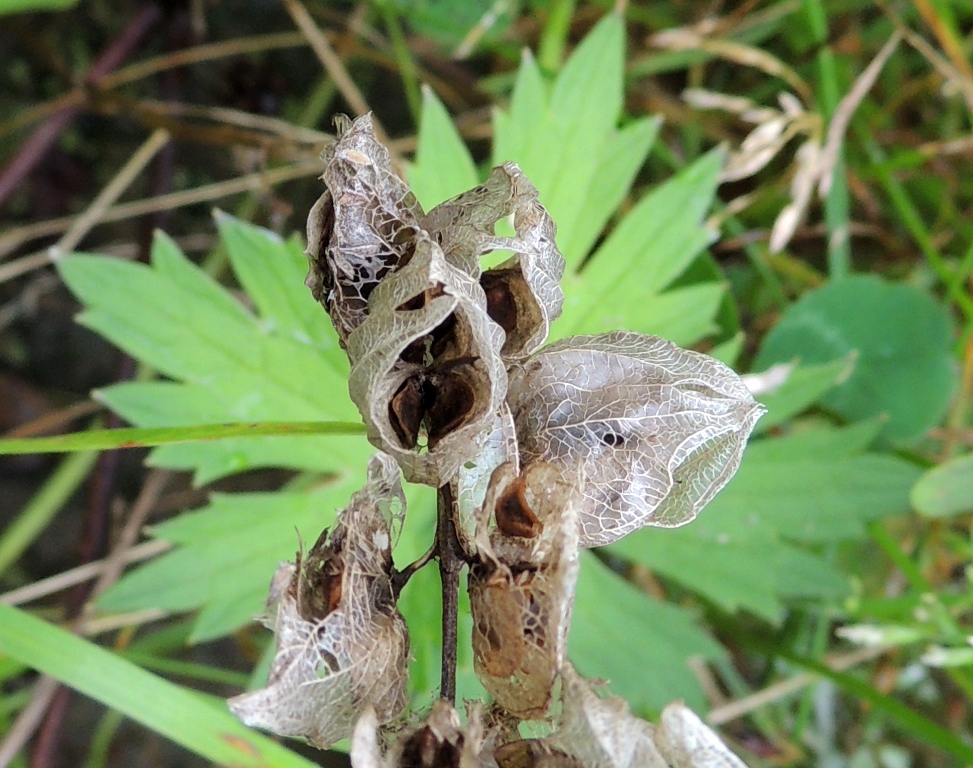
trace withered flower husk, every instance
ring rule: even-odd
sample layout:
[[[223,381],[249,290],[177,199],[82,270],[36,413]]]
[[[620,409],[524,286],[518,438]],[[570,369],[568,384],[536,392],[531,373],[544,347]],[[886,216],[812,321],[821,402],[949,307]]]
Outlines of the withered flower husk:
[[[513,416],[523,464],[544,461],[584,474],[580,546],[588,547],[608,544],[645,525],[675,527],[691,521],[736,472],[749,434],[765,409],[755,401],[739,376],[721,362],[700,353],[684,350],[660,338],[622,331],[596,336],[579,336],[555,342],[511,370],[507,398]]]
[[[420,234],[411,262],[383,280],[373,294],[368,317],[348,339],[348,351],[352,364],[349,380],[349,390],[365,421],[369,440],[398,461],[407,480],[437,487],[450,480],[459,465],[477,455],[488,438],[491,424],[505,394],[506,372],[499,354],[504,334],[487,316],[482,288],[468,275],[447,262],[438,244]],[[428,438],[426,446],[417,445],[422,429]]]
[[[367,114],[353,121],[342,117],[337,120],[338,139],[326,148],[322,156],[325,166],[322,177],[327,189],[313,207],[308,218],[308,250],[310,269],[306,283],[314,296],[328,311],[342,344],[367,315],[369,295],[384,277],[406,263],[411,256],[422,210],[409,188],[392,170],[389,152],[375,136],[371,115]]]
[[[370,115],[340,122],[337,141],[324,152],[326,190],[308,218],[309,288],[328,311],[352,363],[350,391],[365,421],[372,444],[395,457],[409,481],[438,486],[454,478],[457,468],[481,452],[489,428],[504,400],[507,364],[528,354],[545,341],[550,324],[560,313],[564,298],[559,285],[565,262],[556,248],[554,222],[537,200],[537,191],[513,162],[495,168],[486,182],[424,213],[405,183],[392,172],[388,150],[375,137]],[[480,256],[500,248],[514,253],[501,267],[481,273]],[[494,230],[498,220],[513,216],[515,236],[498,236]]]
[[[578,483],[565,482],[562,470],[540,461],[519,474],[513,464],[504,464],[494,472],[475,538],[477,561],[470,567],[469,590],[473,623],[474,668],[483,685],[499,705],[512,714],[526,718],[543,717],[547,712],[559,668],[563,665],[578,569]],[[491,513],[496,526],[491,531],[489,525]]]
[[[268,603],[269,621],[275,633],[276,651],[266,687],[229,699],[230,708],[244,723],[283,735],[302,738],[323,749],[350,735],[361,711],[370,706],[383,724],[397,717],[407,705],[408,630],[395,605],[390,579],[393,526],[406,507],[396,464],[381,453],[370,461],[368,482],[340,514],[330,536],[326,531],[307,555],[295,564],[283,563],[274,578]]]
[[[355,726],[350,755],[353,768],[498,768],[492,757],[492,736],[484,727],[479,708],[475,705],[468,713],[468,725],[464,730],[457,713],[449,703],[440,699],[434,703],[428,715],[414,727],[400,733],[391,748],[383,755],[378,736],[377,722],[373,709],[366,710]]]

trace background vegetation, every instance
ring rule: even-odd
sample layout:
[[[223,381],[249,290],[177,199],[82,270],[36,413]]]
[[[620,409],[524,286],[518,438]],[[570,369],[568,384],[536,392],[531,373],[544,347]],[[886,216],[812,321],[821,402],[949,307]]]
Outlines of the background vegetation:
[[[275,565],[321,529],[361,483],[369,448],[359,434],[296,435],[294,421],[356,421],[329,322],[302,285],[305,265],[299,231],[320,188],[318,155],[335,112],[374,111],[426,209],[482,178],[493,161],[518,160],[555,218],[569,269],[566,313],[554,336],[621,328],[657,334],[716,355],[756,378],[768,409],[736,478],[693,525],[676,530],[645,530],[583,560],[569,653],[583,674],[603,677],[643,716],[680,697],[710,718],[751,765],[939,766],[973,762],[969,511],[973,511],[970,404],[973,389],[970,34],[973,6],[960,0],[881,4],[836,0],[724,3],[425,2],[409,0],[351,4],[221,2],[79,3],[72,11],[2,17],[0,87],[0,425],[13,438],[124,425],[155,430],[74,445],[165,444],[148,454],[140,450],[6,458],[0,483],[0,723],[2,764],[168,764],[189,759],[170,740],[213,762],[303,764],[304,758],[237,725],[219,700],[258,680],[268,635],[252,623]],[[439,667],[436,577],[426,569],[408,585],[401,602],[414,640],[411,679],[416,705],[430,703]],[[432,538],[434,501],[416,493],[396,559],[400,565],[421,554]],[[183,426],[259,421],[270,434],[202,442]],[[468,657],[461,657],[461,695],[480,696]]]

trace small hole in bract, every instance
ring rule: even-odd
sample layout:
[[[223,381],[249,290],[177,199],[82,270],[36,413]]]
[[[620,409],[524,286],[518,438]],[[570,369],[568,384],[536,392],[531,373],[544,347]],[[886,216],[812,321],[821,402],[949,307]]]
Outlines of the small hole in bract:
[[[601,439],[604,444],[610,447],[620,447],[624,445],[625,441],[625,437],[617,433],[608,432],[601,436]]]

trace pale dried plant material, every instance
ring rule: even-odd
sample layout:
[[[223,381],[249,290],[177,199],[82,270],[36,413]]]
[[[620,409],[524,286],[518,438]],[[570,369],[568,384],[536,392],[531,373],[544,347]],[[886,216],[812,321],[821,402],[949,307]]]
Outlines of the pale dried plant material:
[[[474,705],[468,713],[469,724],[466,729],[462,728],[459,716],[450,704],[441,699],[434,703],[430,712],[417,726],[399,734],[392,748],[384,755],[380,743],[377,719],[373,709],[367,709],[355,726],[350,756],[353,768],[496,768],[496,763],[491,756],[492,750],[491,735],[486,733],[478,707]]]
[[[537,191],[513,162],[495,168],[486,182],[424,213],[407,186],[391,170],[388,152],[375,137],[369,115],[351,121],[340,122],[338,140],[324,152],[326,191],[312,209],[308,220],[309,288],[328,311],[351,361],[350,392],[366,423],[370,442],[398,460],[408,481],[438,486],[453,478],[458,467],[478,455],[505,395],[507,361],[523,358],[542,344],[564,301],[559,283],[565,264],[556,247],[554,222],[537,200]],[[500,266],[482,273],[479,259],[497,248],[512,251],[514,255]],[[504,238],[495,234],[495,223],[512,216],[516,235]]]
[[[670,768],[655,744],[655,728],[649,723],[631,715],[627,703],[618,697],[600,697],[590,682],[577,673],[571,665],[566,665],[562,670],[562,716],[557,730],[543,741],[549,749],[568,755],[584,768]]]
[[[670,768],[747,768],[745,763],[731,751],[714,731],[704,724],[694,712],[679,701],[666,706],[663,710],[655,735],[655,742]]]
[[[564,661],[578,569],[578,526],[579,482],[553,465],[537,461],[519,474],[513,464],[502,464],[493,474],[476,530],[477,556],[470,569],[469,588],[473,627],[472,637],[475,672],[486,689],[505,711],[526,719],[546,716],[557,674]]]
[[[383,280],[373,293],[368,318],[348,337],[347,348],[352,365],[348,389],[365,422],[369,441],[397,459],[407,480],[439,487],[449,480],[460,465],[479,453],[506,392],[506,372],[500,353],[504,338],[503,330],[488,317],[484,293],[474,278],[448,263],[439,245],[420,232],[411,261]]]
[[[691,521],[736,472],[749,434],[765,409],[755,401],[738,375],[722,363],[700,353],[684,350],[663,339],[622,331],[597,336],[568,338],[549,346],[511,371],[508,399],[514,418],[522,462],[528,467],[535,461],[548,461],[583,476],[580,543],[585,547],[606,545],[646,525],[674,527]]]
[[[276,639],[276,651],[266,687],[229,700],[230,709],[246,724],[303,739],[323,749],[349,736],[363,709],[372,707],[382,723],[395,719],[407,705],[408,631],[396,608],[390,580],[393,517],[403,514],[405,505],[397,467],[389,457],[379,454],[370,461],[368,483],[353,497],[329,534],[326,530],[305,557],[298,556],[296,564],[282,563],[273,580],[267,605]]]
[[[633,716],[624,700],[614,697],[601,698],[591,681],[584,679],[568,663],[562,671],[562,712],[557,729],[544,739],[515,741],[502,745],[495,753],[499,768],[746,768],[745,764],[725,745],[716,733],[703,724],[694,713],[680,702],[670,704],[664,709],[658,726]]]
[[[722,181],[737,181],[751,176],[760,171],[796,137],[804,137],[795,155],[790,186],[790,201],[776,217],[769,239],[770,253],[779,253],[790,242],[809,208],[815,188],[821,200],[828,196],[846,132],[852,116],[902,38],[904,33],[900,30],[895,32],[858,78],[838,105],[827,129],[820,114],[803,106],[799,98],[788,92],[779,93],[780,110],[760,106],[745,98],[698,89],[688,89],[683,95],[684,101],[699,109],[717,109],[731,113],[756,126],[735,151],[731,152],[721,175]],[[665,33],[658,39],[666,47],[702,47],[697,38],[683,30],[676,30],[676,34]],[[768,74],[781,75],[766,67],[761,66]],[[799,90],[806,103],[808,94]]]

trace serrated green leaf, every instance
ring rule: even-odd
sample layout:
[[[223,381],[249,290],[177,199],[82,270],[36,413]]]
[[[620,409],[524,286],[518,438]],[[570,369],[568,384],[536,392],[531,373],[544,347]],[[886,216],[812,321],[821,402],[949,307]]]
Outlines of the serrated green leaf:
[[[563,282],[566,297],[563,316],[553,328],[556,338],[581,333],[596,333],[621,328],[657,335],[687,346],[716,330],[715,318],[726,291],[721,283],[701,283],[662,291],[700,255],[713,239],[713,233],[702,226],[702,220],[711,203],[721,162],[720,153],[710,153],[647,195],[626,215],[580,274],[567,275]]]
[[[847,581],[835,566],[809,549],[801,549],[788,542],[814,543],[864,538],[868,521],[908,510],[908,489],[920,470],[905,461],[885,455],[862,454],[869,431],[853,428],[842,429],[820,428],[799,434],[752,443],[736,476],[692,525],[673,530],[646,528],[612,546],[612,550],[706,596],[726,610],[746,609],[775,623],[783,618],[782,598],[837,598],[847,591]],[[874,435],[875,425],[868,425]]]
[[[271,740],[246,728],[226,708],[225,704],[164,680],[89,642],[9,606],[0,605],[0,654],[13,658],[54,678],[136,721],[216,764],[259,767],[272,765],[284,768],[309,768],[315,765]]]
[[[753,529],[774,528],[783,536],[796,541],[817,542],[862,538],[869,521],[905,512],[909,509],[908,492],[921,471],[913,465],[893,456],[867,454],[845,457],[838,455],[809,455],[799,458],[776,458],[772,440],[753,444],[745,462],[728,488],[712,502],[706,513],[695,524],[696,528],[706,530],[714,539],[724,535],[735,538],[748,536]]]
[[[910,496],[913,505],[918,512],[927,517],[935,518],[950,517],[973,510],[973,453],[953,459],[924,473],[913,487]]]
[[[619,15],[609,14],[589,33],[569,58],[553,85],[549,99],[544,98],[535,62],[524,57],[513,96],[510,119],[494,122],[494,165],[510,160],[517,162],[539,191],[539,199],[548,209],[558,226],[558,245],[569,265],[578,263],[584,255],[574,233],[575,222],[584,214],[583,207],[603,154],[603,148],[615,130],[621,112],[623,83],[624,25]]]
[[[494,134],[493,141],[493,165],[511,160],[516,161],[525,155],[527,143],[546,113],[549,99],[547,85],[534,57],[529,49],[524,49],[511,98],[509,112],[505,112],[495,109],[493,113]]]
[[[724,655],[723,649],[698,626],[690,614],[675,606],[658,602],[625,581],[602,564],[589,552],[583,552],[569,640],[569,656],[581,674],[606,679],[612,692],[623,697],[637,710],[658,710],[673,700],[682,699],[695,711],[705,711],[706,701],[698,682],[687,663],[688,658],[718,659]]]
[[[407,182],[425,211],[429,211],[438,204],[476,186],[480,180],[471,156],[466,146],[456,129],[448,112],[431,88],[423,87],[423,103],[415,162],[408,167]]]
[[[857,351],[858,359],[853,375],[824,398],[823,403],[849,419],[856,420],[884,414],[889,417],[882,433],[891,440],[912,441],[939,422],[946,410],[957,379],[950,347],[953,336],[949,312],[924,292],[910,285],[890,283],[873,275],[861,275],[833,282],[808,293],[788,309],[763,342],[755,366],[758,370],[797,358],[808,364],[829,362]]]
[[[301,541],[313,542],[322,530],[333,522],[336,510],[345,506],[351,494],[364,483],[365,466],[362,462],[359,473],[350,473],[323,487],[307,493],[215,494],[207,508],[184,514],[155,528],[153,532],[156,537],[180,546],[126,575],[99,599],[98,608],[108,611],[125,611],[155,608],[171,611],[205,610],[192,632],[192,640],[200,641],[224,635],[250,620],[261,611],[271,578],[280,562],[293,559]]]
[[[347,394],[347,363],[335,344],[328,319],[303,285],[306,263],[295,241],[285,243],[271,233],[220,214],[221,233],[241,283],[254,293],[254,302],[261,314],[253,315],[227,291],[187,260],[170,239],[160,233],[154,243],[151,267],[101,257],[69,256],[58,264],[64,280],[86,305],[81,320],[135,357],[180,382],[147,382],[116,385],[97,393],[104,402],[134,425],[148,427],[183,426],[204,423],[275,421],[361,421]],[[195,470],[197,483],[258,466],[279,466],[328,471],[369,455],[363,439],[343,438],[334,443],[314,438],[285,438],[278,441],[243,439],[216,443],[166,447],[153,452],[149,461],[160,466]]]
[[[584,214],[576,219],[573,229],[573,248],[584,255],[588,253],[609,220],[629,191],[636,175],[641,168],[662,123],[661,118],[644,118],[635,121],[611,135],[603,145],[597,167],[582,207]]]
[[[255,306],[261,327],[265,332],[291,336],[303,344],[315,346],[328,362],[342,375],[347,375],[348,364],[332,325],[323,315],[321,306],[313,299],[309,290],[300,289],[300,282],[295,285],[295,280],[307,272],[308,262],[300,238],[293,237],[285,241],[271,231],[245,223],[221,211],[216,211],[215,219],[235,275]]]

